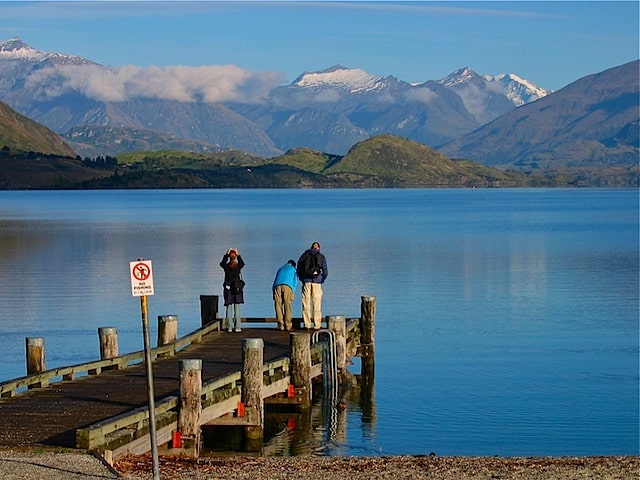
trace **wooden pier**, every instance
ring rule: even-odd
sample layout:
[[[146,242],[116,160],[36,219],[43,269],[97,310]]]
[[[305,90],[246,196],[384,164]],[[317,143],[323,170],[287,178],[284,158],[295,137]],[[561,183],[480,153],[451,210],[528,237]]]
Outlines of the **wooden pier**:
[[[151,351],[153,366],[155,425],[158,444],[175,453],[198,454],[201,429],[206,425],[242,426],[248,439],[260,443],[264,437],[264,403],[275,403],[297,409],[309,409],[314,394],[313,379],[334,376],[327,368],[328,350],[339,372],[353,355],[363,356],[362,371],[373,377],[373,351],[375,315],[375,297],[362,296],[360,318],[346,318],[342,316],[325,317],[326,328],[318,332],[297,329],[291,332],[276,330],[274,318],[243,318],[242,333],[227,333],[210,296],[201,301],[202,327],[179,339],[175,338],[178,318],[174,316],[159,317],[158,346]],[[106,327],[99,330],[101,359],[93,362],[48,370],[44,369],[44,342],[27,338],[27,376],[0,383],[0,448],[57,448],[90,450],[100,454],[110,461],[129,453],[138,454],[150,451],[150,428],[144,352],[118,355],[116,330]],[[270,321],[274,326],[263,328]]]

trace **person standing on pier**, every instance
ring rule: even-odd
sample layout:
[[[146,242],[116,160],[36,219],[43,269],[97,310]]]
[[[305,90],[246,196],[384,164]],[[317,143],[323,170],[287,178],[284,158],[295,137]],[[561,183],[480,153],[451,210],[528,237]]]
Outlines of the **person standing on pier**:
[[[220,266],[224,271],[223,293],[224,303],[226,310],[226,323],[228,332],[241,332],[240,304],[244,304],[244,298],[243,294],[244,282],[242,279],[241,271],[245,264],[237,248],[229,248],[223,257]]]
[[[293,329],[292,318],[292,303],[294,299],[295,291],[297,287],[298,281],[296,269],[296,262],[290,259],[286,264],[279,268],[275,277],[272,288],[275,310],[277,324],[279,330],[285,330],[290,331]]]
[[[297,271],[298,276],[302,283],[302,307],[304,324],[307,329],[313,328],[318,331],[321,328],[322,318],[322,298],[323,294],[322,285],[328,276],[328,270],[326,258],[320,251],[320,246],[319,242],[314,242],[311,247],[304,252],[298,260]]]

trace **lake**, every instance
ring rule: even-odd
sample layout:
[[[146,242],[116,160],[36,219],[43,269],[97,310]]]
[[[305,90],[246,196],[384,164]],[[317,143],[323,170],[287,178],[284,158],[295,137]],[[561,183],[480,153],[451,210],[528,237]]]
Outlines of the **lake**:
[[[25,375],[25,337],[45,337],[47,368],[99,359],[98,327],[117,326],[121,353],[142,350],[140,301],[132,296],[128,262],[141,258],[153,260],[155,295],[148,298],[153,342],[157,315],[178,315],[180,336],[200,326],[199,295],[220,294],[223,274],[218,264],[228,247],[238,247],[247,265],[243,271],[246,287],[243,317],[273,316],[271,286],[276,269],[318,240],[330,266],[322,310],[325,315],[360,316],[360,296],[375,296],[377,308],[374,405],[364,406],[356,395],[349,399],[344,418],[344,433],[337,439],[327,434],[327,426],[318,425],[319,455],[386,455],[409,454],[539,456],[639,454],[639,215],[637,190],[579,189],[402,189],[394,190],[174,190],[98,191],[0,191],[0,334],[2,338],[0,381]],[[293,315],[301,316],[298,290]]]

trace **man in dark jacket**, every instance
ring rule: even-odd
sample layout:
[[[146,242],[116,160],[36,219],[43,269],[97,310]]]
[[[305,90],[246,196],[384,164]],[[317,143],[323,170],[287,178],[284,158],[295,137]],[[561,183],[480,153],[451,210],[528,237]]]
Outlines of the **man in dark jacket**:
[[[297,264],[297,270],[298,276],[302,284],[302,307],[304,324],[307,329],[313,328],[318,331],[322,325],[322,308],[321,310],[323,292],[322,285],[328,276],[328,270],[326,258],[320,251],[320,243],[314,242],[311,247],[302,254]]]

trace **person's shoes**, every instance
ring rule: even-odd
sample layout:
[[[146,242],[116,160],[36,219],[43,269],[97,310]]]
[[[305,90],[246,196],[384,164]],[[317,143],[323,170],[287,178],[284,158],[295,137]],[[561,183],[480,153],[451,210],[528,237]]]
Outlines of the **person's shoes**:
[[[237,333],[242,331],[241,328],[236,328],[235,331]]]
[[[320,329],[320,327],[314,327],[315,332],[316,331],[319,331]]]
[[[234,331],[232,329],[228,329],[227,331],[228,333],[232,333]]]
[[[278,330],[283,331],[284,329],[284,327],[282,326],[278,326]]]

